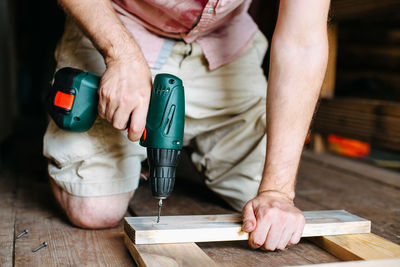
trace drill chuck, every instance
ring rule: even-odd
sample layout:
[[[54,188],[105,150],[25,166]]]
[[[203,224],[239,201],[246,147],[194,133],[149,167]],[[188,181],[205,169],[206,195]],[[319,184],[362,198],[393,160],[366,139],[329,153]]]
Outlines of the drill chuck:
[[[181,150],[171,149],[147,148],[147,152],[148,160],[150,171],[150,179],[152,194],[155,198],[162,199],[168,198],[173,189],[175,181],[176,168],[179,161],[179,157]]]

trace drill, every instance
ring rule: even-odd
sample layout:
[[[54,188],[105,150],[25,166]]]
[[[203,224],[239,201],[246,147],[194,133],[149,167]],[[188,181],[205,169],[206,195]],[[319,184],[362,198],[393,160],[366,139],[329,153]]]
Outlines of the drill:
[[[162,201],[170,195],[174,186],[176,170],[182,146],[183,139],[185,110],[184,89],[182,81],[175,76],[168,74],[157,74],[154,80],[146,122],[146,126],[139,143],[146,148],[150,174],[150,183],[152,194],[158,200],[158,212],[157,223],[160,221]],[[90,129],[97,117],[97,109],[99,98],[97,93],[100,82],[100,77],[92,73],[67,67],[61,69],[56,72],[53,85],[50,92],[48,104],[48,112],[58,127],[66,131],[83,132]]]

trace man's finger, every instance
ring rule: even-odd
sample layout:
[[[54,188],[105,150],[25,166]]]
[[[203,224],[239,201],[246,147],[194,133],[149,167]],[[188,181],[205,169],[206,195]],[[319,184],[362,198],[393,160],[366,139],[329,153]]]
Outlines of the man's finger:
[[[104,98],[100,92],[99,94],[99,98],[98,109],[98,113],[101,118],[105,119],[106,117],[105,112],[107,103],[106,105],[106,103]]]
[[[130,125],[128,129],[128,137],[131,141],[135,141],[139,140],[144,130],[146,122],[147,110],[148,108],[145,104],[134,109],[131,116],[131,120]]]
[[[249,235],[249,242],[248,242],[250,246],[251,247],[255,249],[262,247],[265,242],[267,236],[269,231],[270,231],[271,224],[267,221],[262,223],[258,221],[257,224],[256,229],[252,232]]]
[[[294,227],[289,227],[291,228],[285,228],[283,231],[279,241],[277,245],[277,249],[283,250],[284,249],[285,249],[289,242],[295,229]]]
[[[276,222],[273,222],[267,236],[265,244],[262,246],[267,250],[274,251],[277,247],[283,232],[283,230],[284,230],[282,225],[275,221]]]
[[[256,212],[256,228],[251,232],[249,240],[249,245],[254,248],[258,248],[262,246],[265,242],[267,236],[270,230],[271,224],[271,217],[268,213],[269,209],[263,208]]]
[[[108,101],[105,112],[106,112],[105,114],[107,121],[111,123],[113,122],[113,118],[115,114],[116,109],[120,106],[121,108],[125,108],[126,107],[121,107],[118,102],[115,101],[115,99],[108,99]]]
[[[242,213],[243,221],[242,227],[243,231],[248,232],[248,233],[253,231],[255,229],[256,225],[256,216],[255,218],[253,207],[251,202],[248,202],[243,209]]]
[[[114,128],[118,129],[119,130],[123,130],[127,128],[127,123],[129,119],[130,115],[130,112],[119,107],[120,108],[117,108],[114,114],[112,123]]]
[[[293,234],[289,242],[289,243],[293,245],[298,243],[300,240],[303,232],[304,226],[304,224],[299,224],[298,226],[297,224],[296,230]]]

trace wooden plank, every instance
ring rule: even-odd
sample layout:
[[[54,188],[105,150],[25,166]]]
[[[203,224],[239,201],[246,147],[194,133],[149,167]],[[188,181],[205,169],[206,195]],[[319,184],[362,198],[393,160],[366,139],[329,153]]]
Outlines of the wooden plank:
[[[367,260],[357,261],[341,262],[335,263],[317,264],[307,265],[298,265],[295,267],[374,267],[379,266],[392,267],[396,267],[400,266],[400,258],[396,258],[392,259],[375,260],[371,260],[365,261]]]
[[[372,233],[367,234],[345,235],[335,236],[313,237],[310,240],[337,257],[343,260],[370,260],[390,258],[400,258],[400,246]]]
[[[15,231],[14,233],[15,215],[16,211],[15,208],[15,204],[16,196],[15,192],[16,186],[16,182],[10,174],[1,170],[0,175],[0,266],[13,266],[13,253],[14,239]]]
[[[156,223],[156,219],[154,216],[138,217],[127,217],[124,219],[125,223],[125,231],[136,244],[174,243],[189,242],[210,242],[221,241],[244,240],[248,240],[248,233],[243,232],[241,228],[241,214],[228,214],[224,215],[208,215],[186,216],[163,216],[160,223]],[[356,233],[370,233],[370,221],[364,219],[342,210],[334,210],[332,211],[309,211],[303,212],[306,219],[306,223],[302,237]]]
[[[125,233],[124,238],[125,244],[135,261],[139,267],[148,267],[161,266],[165,267],[174,266],[185,266],[200,267],[205,266],[214,267],[218,265],[194,243],[165,244],[138,245],[133,243],[131,239]]]
[[[338,156],[326,153],[322,154],[317,154],[310,151],[303,151],[302,158],[313,161],[318,164],[322,164],[326,166],[346,172],[357,176],[362,177],[400,188],[400,173],[395,171],[385,169],[377,167],[367,163]]]

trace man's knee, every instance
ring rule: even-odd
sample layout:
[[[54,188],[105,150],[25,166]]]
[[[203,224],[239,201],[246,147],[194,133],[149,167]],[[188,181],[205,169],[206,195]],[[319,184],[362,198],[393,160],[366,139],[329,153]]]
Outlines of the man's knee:
[[[128,201],[122,201],[119,196],[111,196],[107,197],[81,198],[70,201],[76,203],[71,203],[65,211],[66,211],[68,217],[73,224],[79,227],[91,229],[95,229],[108,228],[113,227],[119,224],[125,213],[128,205]]]
[[[81,228],[94,229],[110,228],[111,227],[117,226],[125,214],[131,197],[133,196],[133,192],[130,192],[117,195],[98,197],[78,197],[69,194],[53,183],[52,184],[53,191],[57,200],[66,213],[71,223]]]

